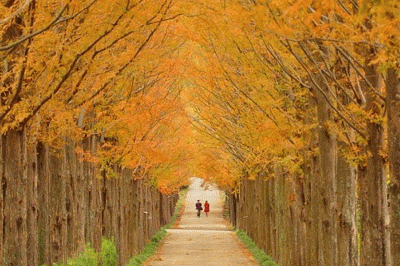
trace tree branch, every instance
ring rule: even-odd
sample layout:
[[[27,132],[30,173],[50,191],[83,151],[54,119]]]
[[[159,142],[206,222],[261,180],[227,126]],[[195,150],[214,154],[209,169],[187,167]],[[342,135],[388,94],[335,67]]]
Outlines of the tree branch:
[[[2,20],[0,20],[0,24],[3,24],[16,17],[19,16],[19,15],[23,10],[29,6],[29,4],[34,0],[26,0],[21,7],[17,10],[10,16]]]
[[[314,85],[320,92],[326,100],[327,102],[336,113],[352,128],[359,134],[364,138],[366,138],[366,137],[365,133],[364,133],[349,121],[332,103],[329,99],[329,98],[319,85],[315,80],[312,73],[310,71],[305,64],[301,58],[295,53],[290,44],[288,40],[287,42],[289,51],[290,51],[306,72],[307,72],[310,79]]]
[[[74,18],[93,5],[97,0],[94,0],[87,6],[75,14],[71,16],[66,18],[60,19],[67,8],[68,4],[65,5],[60,11],[54,19],[48,25],[41,29],[28,35],[23,37],[17,41],[13,43],[6,46],[0,47],[0,51],[3,51],[8,50],[18,45],[23,42],[32,38],[48,30],[52,27],[66,21]]]
[[[91,50],[97,43],[108,35],[114,30],[123,16],[123,14],[116,19],[115,23],[113,23],[111,29],[107,30],[83,50],[79,53],[76,56],[67,71],[54,89],[43,99],[41,101],[36,107],[34,107],[31,113],[21,121],[21,124],[24,125],[40,110],[43,105],[51,99],[52,99],[55,94],[60,90],[65,81],[69,78],[75,67],[75,66],[81,57]]]

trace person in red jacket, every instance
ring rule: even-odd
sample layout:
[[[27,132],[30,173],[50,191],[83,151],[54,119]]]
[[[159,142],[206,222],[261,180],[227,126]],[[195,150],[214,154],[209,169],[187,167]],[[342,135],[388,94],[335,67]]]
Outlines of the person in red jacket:
[[[208,216],[209,208],[209,204],[207,200],[206,200],[204,204],[204,213],[205,211],[207,218]]]

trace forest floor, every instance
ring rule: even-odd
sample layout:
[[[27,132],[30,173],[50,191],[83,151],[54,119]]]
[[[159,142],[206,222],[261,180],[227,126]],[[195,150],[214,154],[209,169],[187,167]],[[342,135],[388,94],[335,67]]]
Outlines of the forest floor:
[[[223,205],[221,197],[222,192],[212,186],[203,183],[201,179],[193,178],[186,195],[184,202],[184,211],[181,216],[179,222],[174,225],[173,229],[169,229],[167,235],[154,255],[142,265],[149,266],[169,266],[174,265],[185,266],[208,265],[206,266],[221,265],[227,266],[244,265],[254,266],[259,265],[245,246],[238,238],[230,225],[223,215]],[[199,219],[196,214],[195,204],[199,199],[203,205],[206,199],[210,204],[210,212],[207,218],[203,211]]]

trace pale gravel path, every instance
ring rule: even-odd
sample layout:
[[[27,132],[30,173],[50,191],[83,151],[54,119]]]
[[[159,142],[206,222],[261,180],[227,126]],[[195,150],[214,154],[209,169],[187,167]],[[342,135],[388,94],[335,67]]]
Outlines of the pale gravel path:
[[[170,229],[163,243],[154,256],[143,265],[148,266],[169,266],[173,265],[184,266],[212,266],[216,265],[227,266],[243,265],[254,266],[259,265],[251,256],[249,252],[237,238],[236,235],[223,217],[222,209],[221,192],[214,187],[202,187],[202,180],[194,177],[187,193],[185,203],[185,209],[179,224],[174,229]],[[199,198],[203,206],[206,199],[210,204],[210,212],[208,218],[202,211],[200,219],[196,215],[195,204]]]

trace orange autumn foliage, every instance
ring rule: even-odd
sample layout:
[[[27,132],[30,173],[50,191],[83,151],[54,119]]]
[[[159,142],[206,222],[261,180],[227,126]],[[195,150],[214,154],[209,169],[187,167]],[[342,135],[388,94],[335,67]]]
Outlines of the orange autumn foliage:
[[[2,132],[25,125],[37,139],[61,147],[65,135],[79,141],[94,134],[104,140],[97,154],[86,154],[86,158],[104,164],[117,162],[134,169],[139,167],[156,176],[153,183],[160,187],[175,189],[186,182],[191,175],[202,176],[228,188],[234,187],[237,179],[245,170],[252,175],[269,170],[271,164],[285,165],[291,171],[301,173],[302,156],[299,152],[304,146],[316,124],[309,75],[326,69],[332,69],[354,64],[346,75],[340,77],[330,73],[329,85],[351,96],[348,104],[338,104],[338,123],[326,125],[328,129],[337,132],[342,140],[351,144],[346,156],[355,162],[361,159],[354,151],[365,142],[362,137],[354,142],[341,132],[350,124],[362,135],[367,119],[380,119],[371,116],[363,110],[362,95],[356,90],[361,78],[357,61],[360,57],[353,45],[360,43],[376,43],[382,48],[375,60],[384,71],[398,54],[398,27],[399,23],[398,6],[394,0],[379,4],[369,0],[360,1],[357,13],[351,1],[254,1],[153,1],[104,0],[80,1],[17,1],[10,7],[0,5],[0,22],[2,67],[0,120]],[[321,51],[315,39],[342,56],[333,53],[326,57],[325,65],[312,62]],[[359,25],[368,18],[372,20],[373,27],[367,31]]]

